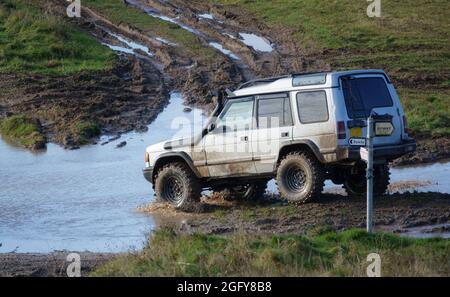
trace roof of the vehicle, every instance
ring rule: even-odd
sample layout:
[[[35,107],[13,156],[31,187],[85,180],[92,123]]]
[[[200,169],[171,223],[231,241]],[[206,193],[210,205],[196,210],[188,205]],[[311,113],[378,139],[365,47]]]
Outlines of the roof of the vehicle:
[[[370,74],[379,75],[384,75],[389,83],[389,79],[383,70],[375,69],[369,69],[367,70],[354,70],[346,71],[326,72],[310,73],[294,74],[270,78],[257,79],[243,84],[238,89],[233,92],[234,96],[238,97],[256,94],[264,94],[280,92],[285,92],[297,90],[338,87],[339,85],[339,78],[343,76],[356,75],[366,75]],[[319,76],[320,75],[326,75],[326,79],[325,83],[305,85],[303,86],[294,86],[293,79],[297,77]]]

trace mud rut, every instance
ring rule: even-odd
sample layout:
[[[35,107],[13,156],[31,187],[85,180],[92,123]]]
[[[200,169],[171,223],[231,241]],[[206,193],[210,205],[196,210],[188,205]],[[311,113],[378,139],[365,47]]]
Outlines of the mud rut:
[[[286,29],[268,28],[247,12],[243,12],[237,7],[224,7],[199,1],[173,1],[127,0],[127,4],[156,18],[160,18],[185,30],[187,34],[194,34],[195,44],[208,49],[215,54],[213,58],[204,56],[174,40],[168,41],[152,33],[145,32],[126,23],[115,23],[94,9],[83,4],[81,18],[70,20],[117,53],[118,59],[113,69],[94,73],[82,73],[49,79],[44,75],[0,74],[0,88],[15,91],[0,94],[0,118],[21,113],[38,119],[48,140],[62,145],[66,148],[78,148],[77,124],[85,122],[93,122],[101,125],[103,134],[116,135],[134,130],[145,131],[149,123],[154,120],[168,102],[170,91],[176,90],[182,92],[186,104],[195,104],[208,111],[213,108],[212,96],[215,90],[222,88],[234,88],[243,82],[256,77],[264,77],[301,71],[324,70],[330,68],[319,59],[309,60],[293,40],[293,34]],[[46,0],[43,4],[43,12],[66,18],[66,0]],[[259,50],[243,38],[241,33],[250,34],[266,43],[270,51]]]
[[[194,103],[205,106],[210,105],[212,92],[220,87],[234,87],[245,81],[253,78],[287,73],[309,69],[299,57],[299,49],[293,49],[293,44],[281,39],[275,40],[269,34],[270,30],[259,23],[253,18],[249,19],[233,11],[228,11],[223,8],[198,1],[170,1],[138,0],[127,0],[128,5],[146,12],[150,15],[176,24],[196,36],[198,43],[205,47],[213,48],[219,44],[223,50],[214,48],[220,56],[212,65],[202,57],[190,56],[177,44],[168,42],[157,36],[150,36],[141,31],[126,24],[115,24],[98,12],[88,7],[83,7],[82,21],[78,21],[80,26],[92,33],[101,42],[123,47],[123,43],[112,37],[111,33],[148,47],[152,53],[151,57],[138,50],[133,53],[119,53],[152,64],[157,75],[163,77],[168,89],[178,89],[182,91],[188,104]],[[239,36],[239,32],[254,34],[267,40],[274,47],[271,52],[258,51],[250,46],[243,43]],[[63,11],[59,8],[65,5],[65,1],[57,0],[50,0],[58,5],[51,11],[55,13]],[[198,17],[205,12],[215,16],[211,19]],[[231,52],[226,54],[224,50]]]

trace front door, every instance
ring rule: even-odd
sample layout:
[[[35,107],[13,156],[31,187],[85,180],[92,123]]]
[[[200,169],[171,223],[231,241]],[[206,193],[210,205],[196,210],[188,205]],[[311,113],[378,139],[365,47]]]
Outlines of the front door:
[[[253,161],[252,146],[251,136],[252,138],[254,101],[253,97],[229,100],[226,104],[223,111],[219,116],[215,124],[215,129],[207,134],[204,141],[208,169],[211,177],[234,176],[248,175],[256,173],[255,165]]]

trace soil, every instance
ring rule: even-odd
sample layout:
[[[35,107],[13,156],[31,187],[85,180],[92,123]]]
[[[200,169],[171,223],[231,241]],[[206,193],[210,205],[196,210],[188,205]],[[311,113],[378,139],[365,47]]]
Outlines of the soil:
[[[55,252],[48,254],[26,254],[12,253],[0,254],[0,277],[67,277],[67,269],[71,262],[67,262],[67,257],[72,252]],[[97,267],[114,258],[117,255],[111,254],[105,254],[84,252],[82,253],[77,253],[80,255],[81,271],[81,276],[87,276]]]
[[[446,137],[434,138],[418,137],[420,138],[416,138],[417,144],[417,149],[414,153],[410,153],[405,155],[400,158],[396,159],[392,164],[394,167],[399,166],[413,165],[420,164],[431,163],[448,160],[450,159],[450,138]]]
[[[151,58],[139,52],[134,55],[120,54],[114,70],[91,74],[82,73],[70,76],[53,77],[34,75],[0,74],[0,88],[7,91],[0,93],[0,118],[19,113],[24,113],[40,121],[47,139],[70,148],[78,148],[76,133],[76,124],[82,122],[96,122],[102,129],[102,133],[115,135],[134,130],[143,131],[167,103],[169,90],[177,89],[183,92],[187,104],[194,104],[210,111],[214,105],[213,92],[221,88],[233,88],[245,81],[257,77],[265,77],[289,73],[331,70],[327,53],[313,55],[295,42],[289,29],[276,26],[269,27],[251,13],[232,5],[224,6],[196,0],[191,1],[129,0],[129,4],[141,9],[152,9],[172,18],[198,31],[197,42],[206,48],[209,42],[219,42],[241,59],[236,60],[218,52],[213,63],[205,57],[191,56],[179,46],[172,46],[152,38],[148,34],[126,24],[115,24],[105,17],[88,7],[83,7],[82,18],[73,20],[75,24],[96,37],[100,41],[115,44],[108,33],[115,33],[148,46],[155,55]],[[405,156],[394,162],[392,166],[398,166],[439,161],[450,157],[450,141],[448,137],[439,138],[421,137],[417,152]],[[273,46],[273,52],[259,52],[238,41],[240,32],[253,33],[267,39]],[[44,10],[49,13],[63,16],[67,3],[63,0],[48,0]],[[214,20],[200,19],[199,15],[206,12],[214,14]]]
[[[95,122],[101,127],[104,134],[118,134],[133,130],[145,130],[148,123],[157,116],[167,102],[168,96],[163,77],[151,63],[131,57],[121,57],[114,70],[106,72],[93,74],[78,74],[73,76],[55,77],[49,77],[37,75],[25,75],[4,74],[0,75],[0,87],[14,91],[0,94],[0,102],[4,116],[15,114],[25,114],[40,121],[44,133],[50,141],[61,144],[68,148],[75,146],[76,124],[84,122]]]
[[[201,206],[196,208],[194,213],[182,213],[174,210],[165,204],[153,204],[139,209],[142,211],[152,213],[159,228],[171,227],[183,232],[199,232],[207,234],[229,234],[237,231],[242,232],[278,234],[289,233],[301,234],[319,226],[327,226],[338,231],[350,228],[364,228],[366,219],[366,202],[365,198],[353,199],[343,195],[333,194],[323,194],[316,202],[299,205],[287,204],[274,195],[266,196],[264,201],[256,203],[223,201],[220,197],[215,197],[205,200]],[[410,193],[400,194],[396,193],[376,198],[374,204],[374,223],[377,230],[387,230],[393,232],[407,232],[409,228],[447,224],[450,224],[450,194],[430,193]]]

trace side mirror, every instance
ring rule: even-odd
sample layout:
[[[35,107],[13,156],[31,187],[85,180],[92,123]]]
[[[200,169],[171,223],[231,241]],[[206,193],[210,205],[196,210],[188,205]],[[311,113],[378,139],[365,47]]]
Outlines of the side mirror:
[[[215,123],[211,123],[208,128],[208,131],[211,132],[216,128],[216,127]]]

